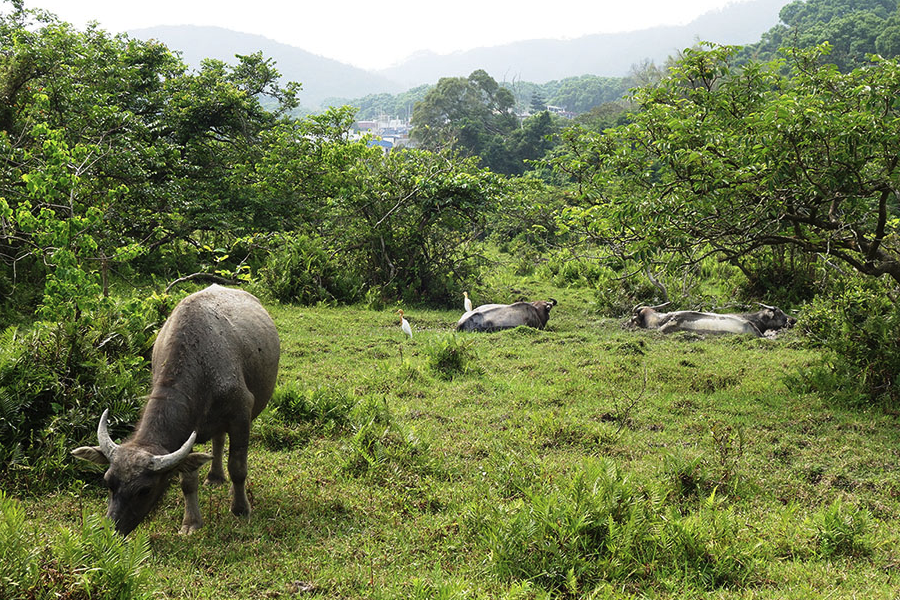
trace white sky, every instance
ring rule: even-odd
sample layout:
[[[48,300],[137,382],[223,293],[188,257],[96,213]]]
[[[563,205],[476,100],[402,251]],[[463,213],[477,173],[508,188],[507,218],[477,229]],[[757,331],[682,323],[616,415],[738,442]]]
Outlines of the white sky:
[[[537,38],[570,39],[590,34],[628,31],[662,25],[686,24],[701,14],[742,0],[571,0],[559,2],[544,0],[442,0],[396,0],[377,2],[358,0],[261,0],[236,2],[231,0],[25,0],[25,8],[44,8],[80,29],[94,19],[107,31],[116,32],[159,25],[209,25],[260,35],[323,56],[368,69],[388,67],[421,50],[430,50],[440,54]],[[0,10],[9,11],[9,4],[1,3]]]

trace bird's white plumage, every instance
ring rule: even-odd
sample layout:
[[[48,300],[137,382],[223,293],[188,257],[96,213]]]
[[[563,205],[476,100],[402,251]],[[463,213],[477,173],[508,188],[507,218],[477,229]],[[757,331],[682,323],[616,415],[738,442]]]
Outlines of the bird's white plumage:
[[[404,318],[402,309],[397,311],[400,316],[400,322],[401,328],[404,333],[411,338],[412,336],[412,330],[410,325],[408,321]]]
[[[464,292],[464,307],[466,312],[469,312],[473,310],[473,306],[471,301],[468,296],[468,292]]]

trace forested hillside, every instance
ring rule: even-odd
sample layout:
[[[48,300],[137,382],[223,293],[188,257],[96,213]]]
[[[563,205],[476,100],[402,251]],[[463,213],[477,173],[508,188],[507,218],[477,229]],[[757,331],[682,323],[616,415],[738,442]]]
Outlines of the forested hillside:
[[[780,47],[787,46],[806,48],[828,41],[832,48],[828,58],[844,71],[866,63],[868,54],[879,54],[885,57],[892,57],[900,54],[900,14],[896,0],[866,0],[851,3],[832,0],[807,0],[793,2],[782,9],[780,15],[780,23],[764,34],[759,43],[748,45],[743,52],[743,56],[764,60],[775,58]]]

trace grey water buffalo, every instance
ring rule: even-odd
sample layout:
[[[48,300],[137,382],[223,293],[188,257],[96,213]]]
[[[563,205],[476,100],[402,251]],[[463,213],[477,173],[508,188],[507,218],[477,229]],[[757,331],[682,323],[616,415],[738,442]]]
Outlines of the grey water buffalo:
[[[651,307],[645,306],[635,307],[629,325],[647,329],[655,329],[665,333],[680,331],[692,331],[702,333],[724,333],[749,334],[759,337],[764,335],[768,332],[789,327],[796,323],[796,319],[789,316],[777,307],[760,304],[763,308],[757,312],[734,314],[724,314],[690,311],[659,312],[658,310],[667,304]]]
[[[127,535],[143,520],[163,496],[172,475],[179,473],[185,505],[181,533],[190,533],[203,525],[198,502],[198,468],[212,459],[212,464],[206,482],[212,484],[224,483],[223,454],[226,433],[229,439],[228,471],[232,484],[232,514],[248,516],[251,509],[246,493],[247,457],[251,422],[265,407],[274,390],[280,354],[280,341],[271,317],[255,297],[243,291],[213,285],[183,299],[176,307],[159,332],[152,351],[152,386],[147,403],[132,435],[120,444],[115,444],[108,431],[108,410],[101,416],[98,429],[99,447],[78,447],[71,452],[75,457],[109,466],[104,477],[109,493],[107,516],[120,534]],[[212,455],[192,452],[192,444],[212,439]]]
[[[457,323],[456,331],[480,331],[489,332],[518,327],[523,325],[539,329],[543,329],[548,321],[551,309],[557,302],[552,297],[549,301],[519,302],[511,304],[490,304],[482,305],[464,313]]]

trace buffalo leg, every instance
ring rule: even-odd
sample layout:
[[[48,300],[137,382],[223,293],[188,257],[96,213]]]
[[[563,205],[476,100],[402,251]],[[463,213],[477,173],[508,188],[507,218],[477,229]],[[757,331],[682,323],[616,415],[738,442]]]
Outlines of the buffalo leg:
[[[228,472],[232,483],[232,505],[231,512],[238,516],[249,516],[251,509],[245,486],[247,475],[247,458],[249,442],[249,432],[250,426],[249,418],[243,427],[236,427],[229,434]]]
[[[199,481],[199,470],[195,470],[181,473],[181,488],[184,496],[185,508],[182,526],[180,530],[182,534],[187,534],[197,530],[202,526],[202,518],[200,512],[198,495]]]
[[[217,435],[212,438],[212,448],[213,458],[210,470],[205,480],[206,485],[220,485],[225,482],[225,477],[223,467],[223,459],[225,439],[225,432]]]

